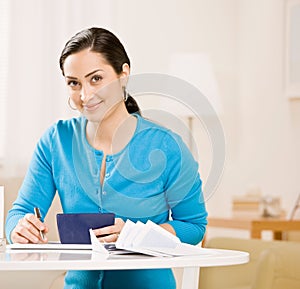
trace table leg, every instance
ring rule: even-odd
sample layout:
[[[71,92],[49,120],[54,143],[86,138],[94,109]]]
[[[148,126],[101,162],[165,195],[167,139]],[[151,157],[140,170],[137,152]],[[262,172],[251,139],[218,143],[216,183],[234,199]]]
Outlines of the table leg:
[[[273,239],[276,240],[282,240],[283,239],[282,236],[282,232],[280,231],[274,231],[273,234]]]
[[[250,235],[251,233],[251,238],[260,239],[261,237],[261,230],[259,229],[253,228],[252,226],[251,230]]]
[[[199,267],[185,267],[183,270],[182,285],[181,289],[198,289],[199,281]]]

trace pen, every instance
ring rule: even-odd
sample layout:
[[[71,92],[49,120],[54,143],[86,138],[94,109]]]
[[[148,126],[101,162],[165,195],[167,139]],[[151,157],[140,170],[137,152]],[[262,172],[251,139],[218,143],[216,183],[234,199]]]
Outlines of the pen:
[[[35,207],[34,210],[35,215],[40,221],[41,219],[41,215],[40,211],[38,207]],[[43,240],[44,240],[44,235],[42,231],[40,229],[39,233],[40,231],[40,235]]]

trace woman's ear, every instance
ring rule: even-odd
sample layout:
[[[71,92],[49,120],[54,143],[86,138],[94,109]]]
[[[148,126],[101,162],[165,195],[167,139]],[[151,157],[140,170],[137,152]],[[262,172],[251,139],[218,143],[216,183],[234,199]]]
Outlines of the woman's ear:
[[[122,81],[122,86],[126,87],[128,79],[130,72],[130,68],[128,64],[126,63],[125,62],[122,66],[122,71],[120,75],[121,83]]]
[[[125,62],[122,66],[121,78],[122,77],[128,77],[130,73],[130,68],[128,64],[126,63]]]

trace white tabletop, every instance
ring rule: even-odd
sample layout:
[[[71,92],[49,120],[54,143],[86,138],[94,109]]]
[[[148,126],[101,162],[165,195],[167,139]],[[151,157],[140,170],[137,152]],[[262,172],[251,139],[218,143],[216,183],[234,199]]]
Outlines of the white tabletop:
[[[198,288],[199,267],[224,266],[247,263],[249,260],[249,254],[245,252],[228,250],[212,249],[203,249],[203,254],[198,256],[168,257],[153,257],[142,255],[110,255],[107,259],[100,253],[89,250],[7,250],[3,253],[0,253],[0,271],[24,271],[29,270],[33,271],[48,270],[108,270],[131,269],[168,268],[176,268],[180,267],[184,268],[183,284],[181,288]]]
[[[79,269],[90,270],[132,269],[161,268],[190,267],[201,267],[220,266],[240,264],[248,262],[249,258],[249,254],[245,252],[215,249],[203,249],[204,254],[197,256],[167,257],[151,257],[143,255],[111,255],[106,259],[100,253],[89,250],[6,250],[6,252],[0,254],[0,270],[75,270]]]

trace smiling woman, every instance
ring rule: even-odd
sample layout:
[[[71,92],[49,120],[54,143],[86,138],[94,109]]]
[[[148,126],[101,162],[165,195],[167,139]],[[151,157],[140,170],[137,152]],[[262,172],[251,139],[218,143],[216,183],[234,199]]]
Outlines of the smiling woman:
[[[130,71],[130,61],[123,46],[116,36],[104,29],[98,28],[93,28],[77,33],[66,45],[60,57],[60,67],[65,78],[69,93],[70,98],[78,111],[88,120],[86,130],[88,142],[95,148],[103,151],[105,155],[109,154],[116,153],[112,148],[120,148],[125,147],[133,135],[136,125],[136,118],[131,116],[130,113],[140,113],[138,105],[132,97],[127,95],[126,88],[127,81]],[[102,184],[105,171],[105,162],[103,162],[101,167],[100,178]],[[117,140],[118,145],[112,146],[113,140]],[[119,125],[122,123],[127,125]]]
[[[47,213],[57,190],[64,213],[85,213],[110,212],[116,215],[114,225],[94,229],[95,234],[101,242],[115,242],[123,228],[126,220],[146,222],[150,220],[176,236],[183,242],[197,244],[202,240],[205,231],[207,214],[202,191],[202,184],[198,171],[198,164],[181,138],[176,134],[168,129],[142,117],[137,102],[125,92],[130,70],[130,61],[123,46],[115,35],[103,28],[90,28],[80,32],[68,41],[61,54],[60,65],[73,107],[81,113],[80,117],[59,121],[50,127],[40,139],[37,145],[27,174],[18,196],[7,216],[6,227],[6,235],[11,243],[46,243],[49,227],[33,215],[33,207],[40,207],[42,217]],[[69,271],[65,279],[65,289],[75,288],[96,289],[141,289],[176,289],[175,279],[170,269],[147,270]],[[40,231],[44,232],[44,240],[40,236]]]

